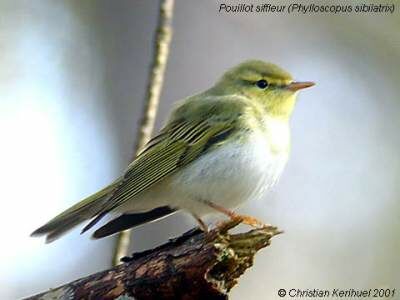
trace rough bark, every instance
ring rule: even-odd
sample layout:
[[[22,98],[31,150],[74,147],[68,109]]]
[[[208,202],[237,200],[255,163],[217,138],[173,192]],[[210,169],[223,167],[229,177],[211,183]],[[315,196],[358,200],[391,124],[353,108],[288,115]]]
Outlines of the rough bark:
[[[253,230],[243,233],[229,234],[228,230],[238,224],[233,222],[229,222],[205,234],[197,229],[188,232],[177,238],[171,240],[162,246],[123,258],[124,263],[112,268],[72,282],[44,293],[33,296],[27,299],[141,299],[228,299],[228,293],[246,269],[252,266],[255,253],[270,244],[270,239],[281,232],[277,228],[272,226]]]

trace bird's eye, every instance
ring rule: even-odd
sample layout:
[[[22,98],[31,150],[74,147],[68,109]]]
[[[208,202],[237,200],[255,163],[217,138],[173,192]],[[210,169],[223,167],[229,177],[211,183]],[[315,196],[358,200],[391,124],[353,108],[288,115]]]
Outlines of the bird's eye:
[[[268,83],[266,80],[263,79],[256,82],[257,87],[261,88],[259,89],[264,89],[268,87],[269,84]]]

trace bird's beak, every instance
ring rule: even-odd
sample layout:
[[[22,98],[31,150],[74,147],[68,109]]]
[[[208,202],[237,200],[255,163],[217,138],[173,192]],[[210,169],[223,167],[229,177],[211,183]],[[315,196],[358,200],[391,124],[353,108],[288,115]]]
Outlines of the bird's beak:
[[[296,91],[313,86],[316,84],[313,82],[293,82],[286,86],[286,88],[292,91]]]

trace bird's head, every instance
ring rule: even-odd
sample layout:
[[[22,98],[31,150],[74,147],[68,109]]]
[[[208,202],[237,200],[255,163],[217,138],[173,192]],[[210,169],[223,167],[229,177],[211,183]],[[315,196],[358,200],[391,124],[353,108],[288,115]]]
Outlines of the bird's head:
[[[233,94],[242,95],[261,104],[265,108],[266,112],[272,116],[276,117],[289,118],[294,107],[297,91],[314,85],[314,82],[296,82],[289,73],[274,64],[265,62],[258,60],[248,60],[228,70],[216,84],[212,90],[219,94]]]

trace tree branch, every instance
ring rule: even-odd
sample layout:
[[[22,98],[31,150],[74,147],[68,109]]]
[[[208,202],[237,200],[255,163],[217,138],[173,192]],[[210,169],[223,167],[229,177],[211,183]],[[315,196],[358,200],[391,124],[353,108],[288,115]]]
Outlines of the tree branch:
[[[161,0],[160,5],[160,9],[156,34],[154,42],[154,51],[147,89],[146,92],[145,103],[140,127],[138,132],[134,158],[141,150],[150,139],[154,127],[156,114],[163,83],[163,79],[167,62],[169,51],[169,47],[172,35],[172,23],[174,0]],[[126,230],[118,234],[112,264],[117,265],[122,257],[126,256],[129,247],[130,237],[130,230]]]
[[[30,297],[29,300],[60,299],[133,299],[141,300],[154,299],[228,299],[227,294],[247,268],[252,266],[255,253],[270,244],[270,239],[281,232],[275,227],[270,227],[255,229],[245,233],[229,234],[228,230],[238,224],[230,221],[206,234],[197,229],[189,231],[178,238],[172,239],[167,243],[156,248],[132,255],[123,259],[124,263],[111,269],[94,274],[41,294]]]

